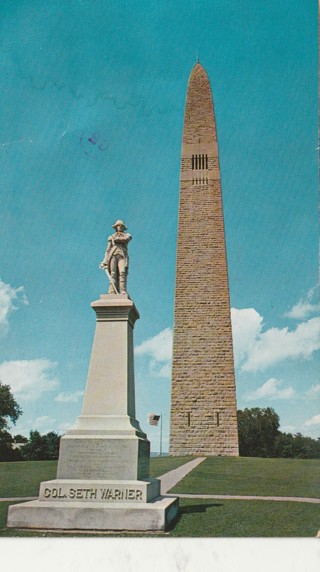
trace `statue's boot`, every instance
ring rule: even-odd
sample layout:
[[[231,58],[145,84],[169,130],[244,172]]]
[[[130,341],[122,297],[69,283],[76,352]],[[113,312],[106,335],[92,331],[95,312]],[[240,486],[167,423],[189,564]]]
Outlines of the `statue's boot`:
[[[119,289],[120,293],[126,293],[126,288],[127,278],[126,273],[120,273],[120,280]]]
[[[117,281],[117,277],[116,273],[111,272],[111,281],[109,287],[108,293],[111,294],[117,294],[116,289],[119,293],[119,286]]]

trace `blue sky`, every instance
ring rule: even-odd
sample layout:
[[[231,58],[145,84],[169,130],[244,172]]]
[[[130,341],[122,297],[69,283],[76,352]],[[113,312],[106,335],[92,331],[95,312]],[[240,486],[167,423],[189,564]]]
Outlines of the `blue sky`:
[[[112,225],[117,218],[124,219],[132,236],[128,290],[142,316],[135,328],[136,414],[155,451],[159,449],[159,428],[147,426],[148,412],[164,413],[164,451],[168,444],[170,400],[170,368],[181,139],[187,81],[197,53],[211,80],[218,132],[234,338],[238,408],[272,406],[280,416],[282,429],[316,437],[320,435],[318,236],[317,7],[316,0],[271,2],[246,0],[158,1],[2,1],[2,84],[1,161],[0,380],[10,384],[24,412],[13,432],[66,430],[80,413],[96,318],[89,304],[107,289],[105,275],[98,269]]]

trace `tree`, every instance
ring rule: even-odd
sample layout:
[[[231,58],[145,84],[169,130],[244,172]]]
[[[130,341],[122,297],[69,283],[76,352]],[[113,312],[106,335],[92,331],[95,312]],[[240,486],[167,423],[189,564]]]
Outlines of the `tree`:
[[[241,456],[268,457],[276,456],[276,439],[279,433],[280,418],[273,409],[268,407],[264,409],[258,408],[246,409],[238,411],[239,452]]]
[[[316,440],[309,437],[304,436],[300,433],[293,435],[292,434],[280,433],[276,441],[276,457],[283,457],[309,459],[320,458],[320,439]]]
[[[295,457],[294,450],[294,438],[292,434],[288,433],[283,433],[279,432],[279,434],[276,438],[275,450],[276,452],[276,457],[291,458]]]
[[[47,459],[52,460],[58,459],[59,454],[60,436],[56,433],[52,431],[52,432],[47,433],[45,436],[47,447]]]
[[[13,439],[10,433],[3,429],[0,432],[0,460],[1,462],[5,461],[9,461],[18,460],[21,458],[21,454],[19,450],[13,449]]]
[[[23,411],[13,396],[9,385],[5,385],[0,382],[0,461],[4,461],[19,460],[21,457],[20,451],[13,449],[13,438],[7,430],[9,427],[9,419],[14,425]]]
[[[29,460],[53,460],[58,458],[60,436],[54,432],[50,432],[45,435],[41,435],[36,429],[35,431],[30,431],[30,436],[27,444],[21,448],[21,452],[24,459]]]
[[[14,435],[14,443],[19,443],[19,444],[23,443],[24,444],[28,442],[28,438],[20,434],[16,434],[18,435]]]
[[[46,444],[43,438],[37,430],[31,430],[29,438],[28,443],[24,445],[21,449],[22,454],[25,459],[30,460],[42,460],[46,459]]]
[[[16,401],[11,392],[10,385],[5,385],[0,382],[0,430],[9,428],[8,417],[14,425],[17,420],[22,413],[22,409]]]
[[[279,425],[280,419],[276,412],[271,408],[262,409],[258,408],[238,410],[239,451],[241,456],[258,457],[269,457],[298,458],[307,459],[320,458],[320,438],[316,440],[309,437],[304,436],[300,433],[293,435],[289,433],[283,433],[279,431]]]
[[[294,456],[297,458],[302,458],[306,459],[311,458],[320,458],[320,441],[313,439],[310,437],[303,436],[301,433],[298,433],[293,436],[294,452]]]

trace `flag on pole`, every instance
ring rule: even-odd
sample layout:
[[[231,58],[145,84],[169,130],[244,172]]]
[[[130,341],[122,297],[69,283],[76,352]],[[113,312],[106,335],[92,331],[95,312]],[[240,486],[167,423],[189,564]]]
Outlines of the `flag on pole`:
[[[157,426],[160,419],[160,415],[154,414],[155,413],[150,413],[148,416],[148,421],[150,425],[152,425]]]

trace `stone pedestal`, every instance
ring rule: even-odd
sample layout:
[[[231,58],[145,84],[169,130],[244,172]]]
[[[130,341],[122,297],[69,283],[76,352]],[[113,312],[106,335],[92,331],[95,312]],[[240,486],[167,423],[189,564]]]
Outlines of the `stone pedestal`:
[[[96,327],[82,412],[75,424],[61,439],[56,481],[41,482],[39,500],[11,506],[8,513],[8,526],[27,528],[105,530],[164,530],[167,524],[176,517],[179,500],[160,496],[160,481],[149,478],[149,465],[150,445],[146,435],[142,431],[135,417],[135,400],[133,350],[133,330],[135,322],[139,317],[136,307],[126,294],[117,295],[107,294],[91,304],[96,313]]]
[[[135,417],[135,397],[133,355],[133,330],[135,322],[140,316],[133,302],[125,295],[101,295],[100,300],[93,302],[92,306],[96,313],[96,327],[82,412],[75,425],[61,440],[57,476],[60,479],[127,479],[131,480],[147,478],[149,474],[149,442]]]

